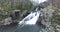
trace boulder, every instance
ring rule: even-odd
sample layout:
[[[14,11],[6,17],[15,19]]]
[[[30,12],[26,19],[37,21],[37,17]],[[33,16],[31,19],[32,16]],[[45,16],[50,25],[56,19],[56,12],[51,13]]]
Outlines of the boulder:
[[[7,17],[4,21],[4,24],[2,25],[8,25],[12,23],[12,20],[10,16],[8,19]]]
[[[12,18],[12,20],[15,20],[20,18],[20,10],[15,10],[11,13],[13,14],[9,16],[13,17]]]

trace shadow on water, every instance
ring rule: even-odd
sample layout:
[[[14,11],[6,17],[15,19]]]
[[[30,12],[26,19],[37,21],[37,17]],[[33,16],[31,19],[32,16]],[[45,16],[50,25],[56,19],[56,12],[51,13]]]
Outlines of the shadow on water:
[[[35,24],[36,25],[32,25],[26,24],[28,25],[23,25],[22,27],[18,26],[18,28],[14,31],[17,32],[39,32],[43,29],[45,29],[45,26],[40,24],[41,25]]]
[[[6,25],[0,26],[0,32],[13,32],[17,27],[17,23],[13,23],[15,24]]]
[[[42,25],[36,25],[38,24],[32,25],[24,25],[23,27],[19,26],[16,24],[12,24],[12,25],[0,26],[0,32],[38,32],[42,29],[44,29]]]
[[[41,25],[34,24],[36,25],[25,25],[22,27],[18,26],[18,27],[15,32],[40,32],[42,28],[43,29],[45,28]]]

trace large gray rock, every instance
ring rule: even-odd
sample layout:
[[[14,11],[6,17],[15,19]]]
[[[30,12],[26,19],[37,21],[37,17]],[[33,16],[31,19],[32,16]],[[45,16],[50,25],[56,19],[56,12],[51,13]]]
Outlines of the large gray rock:
[[[9,18],[5,18],[4,20],[0,21],[0,26],[3,25],[9,25],[13,22],[12,21],[11,17],[7,17]]]
[[[4,24],[2,25],[8,25],[12,23],[11,17],[8,18],[7,17],[4,21]]]

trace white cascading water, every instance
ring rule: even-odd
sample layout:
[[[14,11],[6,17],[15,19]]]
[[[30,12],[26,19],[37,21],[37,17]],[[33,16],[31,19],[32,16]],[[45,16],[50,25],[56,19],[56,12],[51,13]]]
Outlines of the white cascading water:
[[[40,11],[36,11],[39,9],[36,8],[35,12],[32,12],[21,21],[18,23],[21,25],[26,25],[24,24],[28,25],[26,24],[32,25],[36,24],[37,19],[38,20],[40,13],[41,15]]]
[[[37,12],[35,12],[34,16],[32,12],[32,16],[30,17],[30,20],[25,22],[27,23],[25,24],[36,24],[36,22],[39,16],[39,13]],[[31,18],[32,17],[32,19]]]
[[[24,24],[28,25],[26,24],[32,25],[36,24],[37,19],[38,20],[40,13],[42,15],[41,11],[38,11],[38,6],[35,10],[35,12],[32,12],[21,21],[17,24],[22,25],[26,25]],[[38,2],[41,3],[43,2],[46,1],[48,0],[43,0],[42,2]],[[38,0],[40,1],[42,0]]]

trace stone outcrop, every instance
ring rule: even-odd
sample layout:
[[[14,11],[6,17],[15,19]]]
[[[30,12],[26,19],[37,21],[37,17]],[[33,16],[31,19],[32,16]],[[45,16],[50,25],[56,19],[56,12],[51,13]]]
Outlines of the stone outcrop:
[[[12,21],[11,17],[7,17],[9,18],[6,18],[2,21],[0,21],[0,25],[8,25],[12,23]]]
[[[51,23],[52,13],[54,12],[53,8],[52,10],[49,6],[43,9],[41,9],[43,16],[40,15],[38,20],[37,23],[38,24],[40,24],[44,26],[46,28],[41,30],[44,32],[54,32],[54,28]]]

